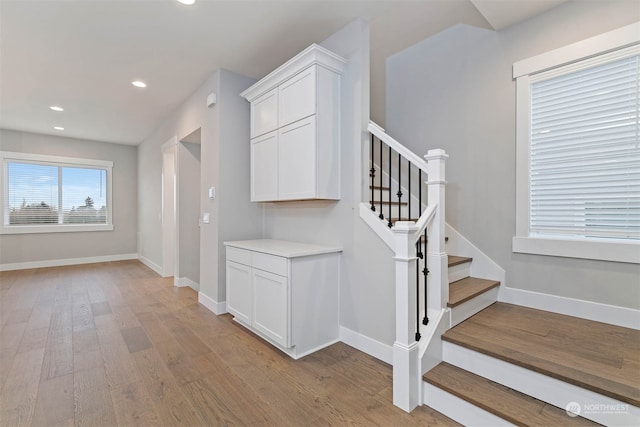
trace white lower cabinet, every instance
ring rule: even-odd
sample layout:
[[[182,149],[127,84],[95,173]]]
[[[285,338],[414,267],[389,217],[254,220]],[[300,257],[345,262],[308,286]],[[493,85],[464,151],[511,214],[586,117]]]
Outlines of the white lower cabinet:
[[[260,332],[266,335],[277,343],[289,347],[288,336],[289,338],[287,317],[288,307],[288,278],[257,269],[253,269],[252,275],[253,295],[253,327]]]
[[[339,338],[339,310],[340,248],[274,240],[226,241],[227,258],[226,267],[227,309],[239,323],[256,333],[295,359],[337,342]]]
[[[231,261],[227,261],[226,266],[226,273],[227,281],[235,284],[227,290],[227,310],[240,320],[248,324],[252,323],[252,309],[251,305],[252,295],[252,270],[250,266]]]

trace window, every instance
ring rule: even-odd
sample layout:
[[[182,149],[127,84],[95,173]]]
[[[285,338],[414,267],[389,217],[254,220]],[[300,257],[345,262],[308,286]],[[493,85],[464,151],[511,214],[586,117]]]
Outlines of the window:
[[[513,240],[514,252],[640,263],[640,54],[639,23],[513,65],[517,88],[517,184],[516,235]]]
[[[1,176],[2,182],[1,188],[3,205],[1,234],[113,230],[111,202],[111,173],[114,162],[6,152],[0,152],[2,172]]]

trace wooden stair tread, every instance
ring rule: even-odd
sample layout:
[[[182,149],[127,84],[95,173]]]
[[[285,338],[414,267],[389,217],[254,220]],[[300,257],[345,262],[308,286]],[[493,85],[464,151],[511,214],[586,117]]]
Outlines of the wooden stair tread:
[[[450,267],[462,264],[467,262],[471,262],[472,258],[468,257],[456,256],[452,255],[448,255],[448,266]]]
[[[442,362],[423,376],[425,381],[516,425],[529,425],[550,426],[554,425],[571,426],[593,426],[600,425],[582,417],[570,417],[564,410],[507,387],[447,363]]]
[[[495,287],[499,286],[500,282],[499,281],[483,279],[471,277],[468,277],[449,284],[449,298],[448,307],[455,307]]]
[[[379,190],[388,191],[391,189],[388,187],[383,186],[383,187],[375,185],[373,186],[369,185],[369,189]]]
[[[636,406],[640,405],[640,331],[540,310],[497,302],[443,334],[444,340],[551,377]]]

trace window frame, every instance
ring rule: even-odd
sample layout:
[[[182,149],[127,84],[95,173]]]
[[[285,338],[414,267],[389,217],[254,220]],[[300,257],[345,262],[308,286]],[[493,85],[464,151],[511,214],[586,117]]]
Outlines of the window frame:
[[[0,235],[7,234],[23,234],[46,233],[73,232],[109,231],[114,230],[113,217],[112,178],[113,161],[77,158],[26,153],[0,151],[0,199],[3,206],[0,210]],[[6,197],[8,193],[8,169],[7,164],[12,162],[34,163],[59,167],[76,167],[92,169],[106,169],[107,224],[72,224],[22,225],[12,225],[8,224],[9,208]]]
[[[516,81],[516,232],[512,240],[512,252],[519,253],[632,263],[640,263],[640,240],[570,236],[532,235],[529,230],[530,220],[529,202],[530,198],[530,186],[529,177],[531,130],[530,125],[530,95],[531,77],[540,73],[590,59],[590,58],[640,44],[640,23],[635,23],[579,42],[514,63],[513,68],[513,77]]]

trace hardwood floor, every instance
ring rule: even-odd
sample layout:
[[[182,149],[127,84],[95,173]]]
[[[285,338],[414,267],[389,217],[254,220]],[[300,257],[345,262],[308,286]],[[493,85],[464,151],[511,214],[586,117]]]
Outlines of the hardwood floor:
[[[426,407],[419,407],[408,415],[391,404],[391,367],[340,342],[296,362],[232,321],[230,315],[216,316],[197,303],[197,294],[189,288],[174,288],[172,279],[163,279],[137,261],[123,262],[5,272],[0,272],[0,426],[62,426],[71,425],[108,426],[199,425],[372,425],[393,426],[456,425],[453,421]]]

